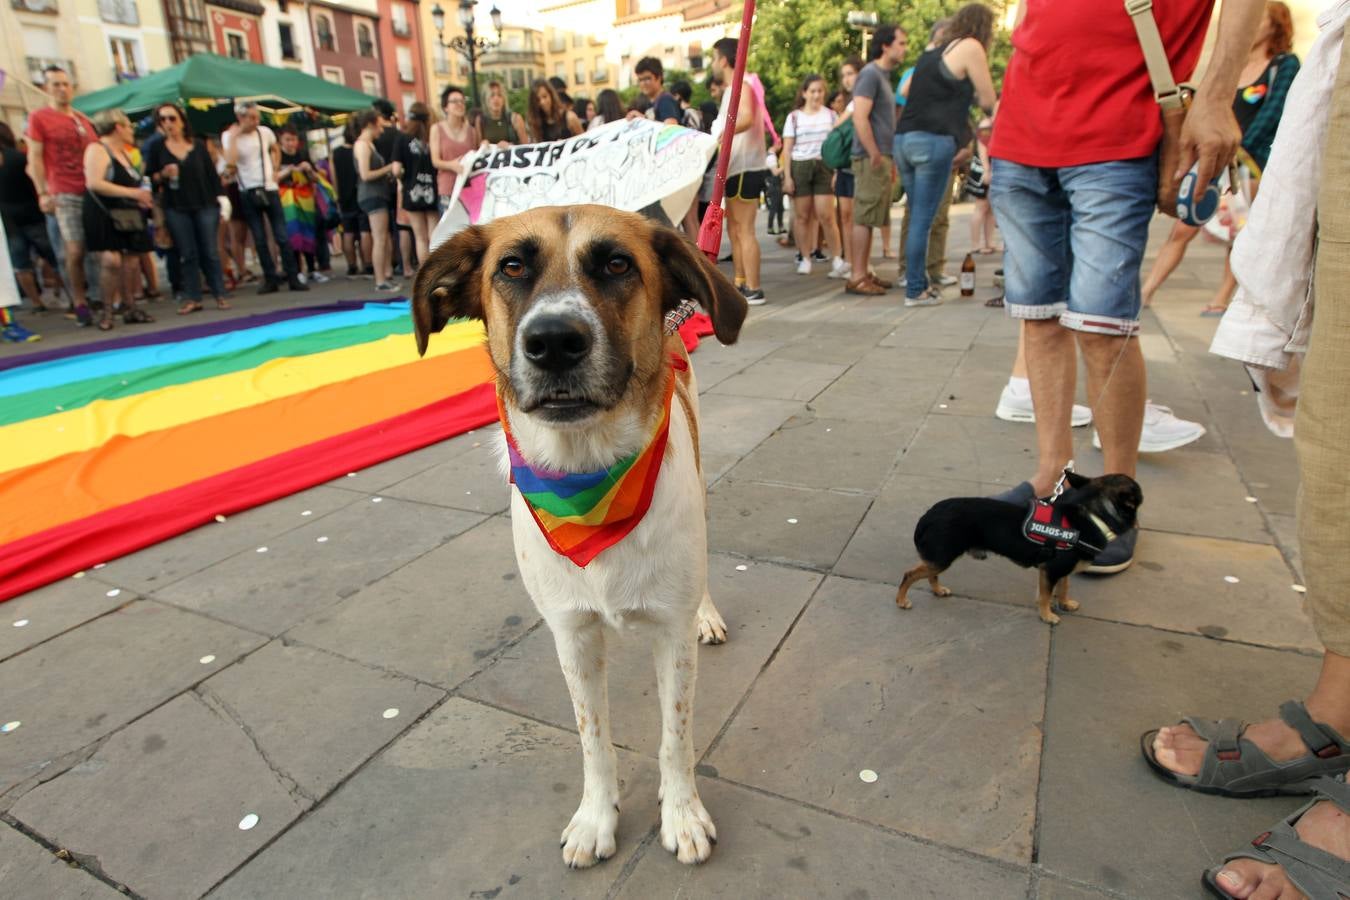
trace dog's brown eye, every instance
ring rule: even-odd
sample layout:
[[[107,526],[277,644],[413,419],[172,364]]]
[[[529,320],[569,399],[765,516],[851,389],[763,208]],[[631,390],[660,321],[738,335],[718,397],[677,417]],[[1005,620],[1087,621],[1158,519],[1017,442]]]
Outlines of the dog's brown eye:
[[[605,267],[608,274],[616,276],[626,274],[631,270],[632,264],[632,260],[627,257],[620,255],[615,255],[608,260]]]
[[[525,264],[518,258],[514,257],[510,257],[503,260],[500,265],[500,272],[510,278],[519,278],[525,275],[526,269]]]

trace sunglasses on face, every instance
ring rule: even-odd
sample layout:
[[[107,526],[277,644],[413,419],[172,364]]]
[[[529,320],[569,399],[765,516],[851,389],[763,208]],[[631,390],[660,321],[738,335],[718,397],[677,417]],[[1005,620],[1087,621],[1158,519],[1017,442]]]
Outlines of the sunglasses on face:
[[[173,122],[180,121],[179,117],[175,114],[168,115],[161,115],[158,120],[160,123]]]

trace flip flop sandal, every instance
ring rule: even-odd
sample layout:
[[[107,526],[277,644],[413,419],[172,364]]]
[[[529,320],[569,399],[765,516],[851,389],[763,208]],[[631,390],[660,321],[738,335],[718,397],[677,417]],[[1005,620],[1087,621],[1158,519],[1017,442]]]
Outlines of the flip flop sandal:
[[[1157,728],[1141,735],[1141,751],[1147,763],[1159,777],[1175,786],[1203,793],[1243,798],[1309,794],[1309,781],[1320,776],[1342,775],[1350,768],[1350,743],[1328,725],[1313,722],[1302,702],[1290,700],[1279,707],[1280,718],[1297,732],[1311,753],[1286,763],[1272,760],[1255,744],[1241,737],[1246,725],[1234,719],[1214,720],[1186,717],[1183,721],[1208,742],[1199,775],[1193,776],[1176,773],[1160,763],[1154,755],[1153,744]]]
[[[181,304],[177,311],[177,315],[187,315],[199,311],[203,309],[202,305],[198,302],[194,301],[189,301]]]
[[[232,308],[232,304],[226,298],[216,298],[216,308],[219,310],[226,310]]]
[[[125,324],[132,324],[153,323],[156,319],[142,309],[138,308],[132,308],[123,313],[123,320]]]
[[[1209,892],[1223,900],[1234,899],[1219,886],[1216,878],[1229,862],[1238,859],[1252,859],[1263,863],[1280,866],[1291,883],[1311,900],[1339,900],[1343,897],[1350,897],[1350,862],[1307,844],[1299,838],[1294,826],[1318,802],[1331,801],[1343,811],[1350,814],[1350,788],[1342,778],[1321,777],[1311,781],[1310,786],[1316,797],[1251,842],[1253,849],[1243,849],[1225,857],[1224,863],[1207,870],[1202,877],[1202,882]]]
[[[984,306],[994,308],[1001,308],[1005,306],[1004,297],[1001,296],[995,297],[985,301]]]
[[[98,321],[97,326],[100,331],[111,331],[114,326],[113,320],[110,318],[103,318]]]

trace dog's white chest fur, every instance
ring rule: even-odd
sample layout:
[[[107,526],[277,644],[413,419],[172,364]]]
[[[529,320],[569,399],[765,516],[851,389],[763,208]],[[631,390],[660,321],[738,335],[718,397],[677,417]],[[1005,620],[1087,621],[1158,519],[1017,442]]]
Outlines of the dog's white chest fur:
[[[512,489],[512,523],[517,561],[526,587],[538,608],[546,617],[553,612],[597,613],[614,629],[652,618],[687,618],[699,604],[706,580],[706,529],[701,478],[694,461],[691,432],[681,404],[672,403],[668,442],[649,509],[639,524],[618,543],[602,552],[584,568],[552,550],[517,488]]]

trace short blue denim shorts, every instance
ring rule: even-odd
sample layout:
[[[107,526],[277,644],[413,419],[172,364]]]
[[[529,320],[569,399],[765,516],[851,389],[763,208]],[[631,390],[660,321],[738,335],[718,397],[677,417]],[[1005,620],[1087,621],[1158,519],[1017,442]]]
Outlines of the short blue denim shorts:
[[[1032,167],[997,158],[993,159],[989,197],[1004,239],[1005,304],[1010,316],[1023,319],[1059,319],[1061,325],[1075,330],[1114,335],[1137,334],[1141,301],[1140,272],[1156,198],[1157,164],[1153,157],[1058,168]]]

